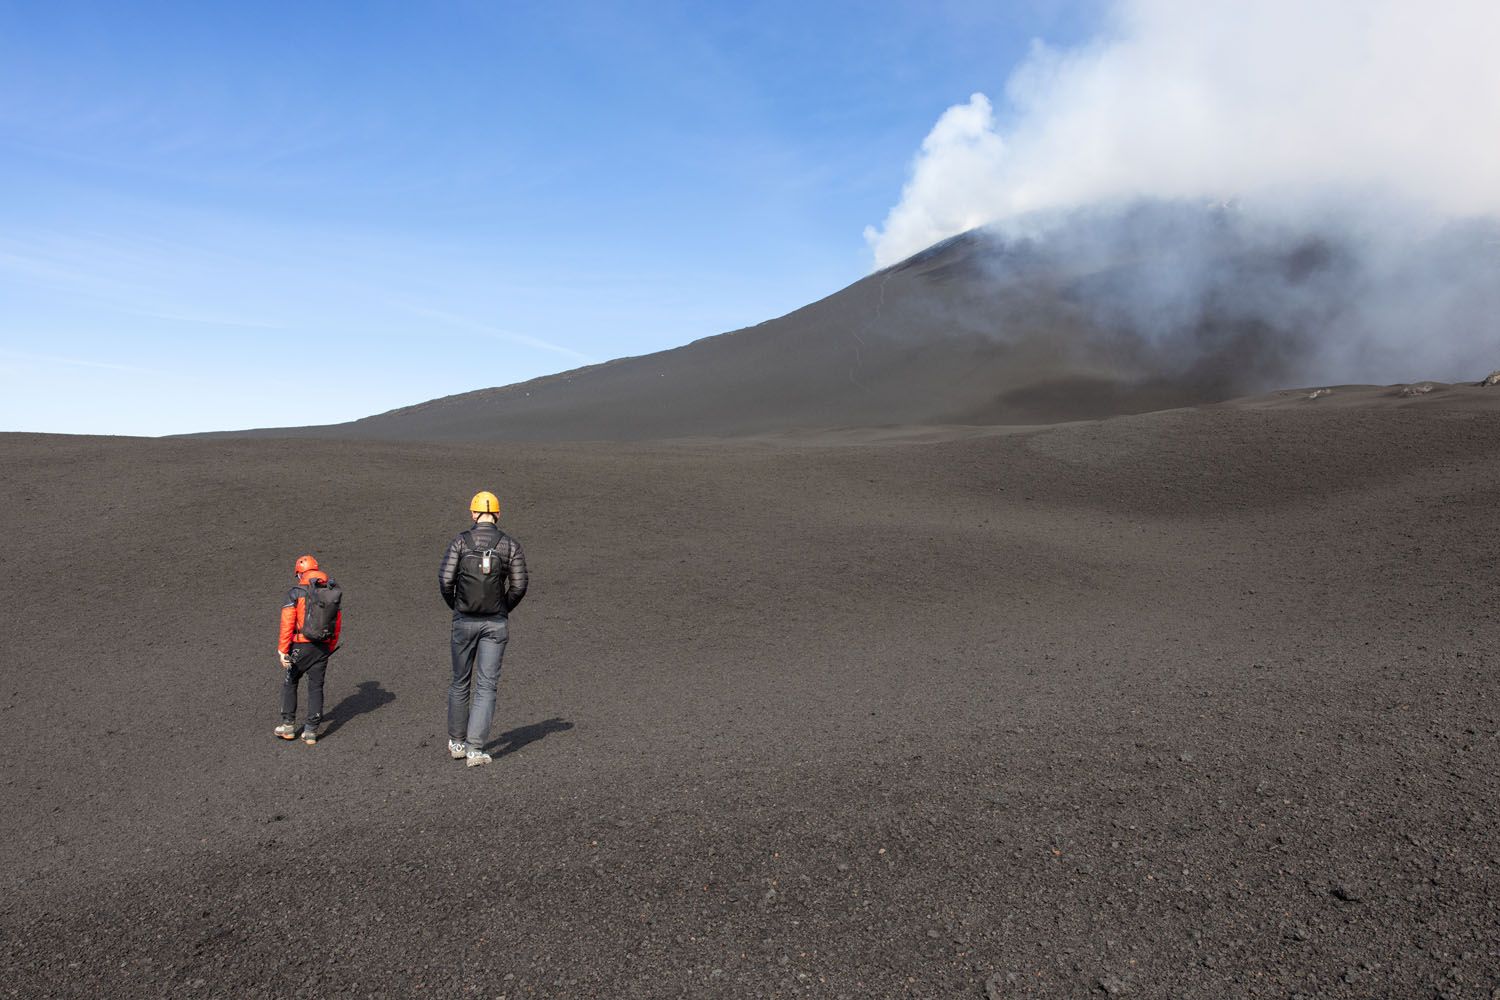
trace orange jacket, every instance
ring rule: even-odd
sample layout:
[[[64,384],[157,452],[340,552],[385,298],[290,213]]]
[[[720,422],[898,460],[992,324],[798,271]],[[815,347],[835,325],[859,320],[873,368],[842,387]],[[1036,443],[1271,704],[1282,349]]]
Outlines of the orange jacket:
[[[300,630],[304,620],[306,592],[305,585],[312,580],[328,580],[327,574],[320,570],[310,570],[299,577],[298,584],[288,591],[286,601],[281,609],[278,649],[281,653],[288,653],[292,643],[307,643],[312,641],[302,635]],[[342,610],[336,617],[332,635],[326,642],[329,652],[335,651],[339,643],[342,619]]]

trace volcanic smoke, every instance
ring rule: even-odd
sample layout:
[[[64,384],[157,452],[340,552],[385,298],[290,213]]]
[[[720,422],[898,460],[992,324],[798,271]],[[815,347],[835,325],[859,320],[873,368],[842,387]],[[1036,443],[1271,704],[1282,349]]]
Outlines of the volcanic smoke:
[[[1500,59],[1500,6],[1478,0],[1416,5],[1401,1],[1271,0],[1257,4],[1116,0],[1100,38],[1067,52],[1038,43],[1007,84],[1003,116],[983,93],[945,111],[923,142],[899,201],[879,228],[866,228],[877,270],[945,238],[982,226],[1001,242],[1105,268],[1124,250],[1163,257],[1150,282],[1113,301],[1132,330],[1162,344],[1182,344],[1208,300],[1264,303],[1275,328],[1296,316],[1302,377],[1395,382],[1419,376],[1460,380],[1500,364],[1500,225]],[[1196,224],[1185,246],[1142,242],[1140,205],[1188,205],[1232,217],[1237,241],[1288,260],[1318,247],[1312,282],[1294,268],[1230,290],[1215,280],[1215,256],[1200,257]],[[1162,236],[1182,237],[1182,225],[1171,225]]]

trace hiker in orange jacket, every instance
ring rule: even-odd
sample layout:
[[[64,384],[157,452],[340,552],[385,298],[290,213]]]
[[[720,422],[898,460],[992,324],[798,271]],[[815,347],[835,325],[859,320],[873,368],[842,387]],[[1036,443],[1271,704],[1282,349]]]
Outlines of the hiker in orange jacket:
[[[284,672],[281,693],[281,720],[273,732],[283,740],[294,740],[298,734],[296,719],[299,681],[304,675],[309,679],[306,720],[301,732],[303,743],[315,746],[323,712],[325,671],[329,656],[338,648],[342,624],[341,589],[318,566],[317,560],[311,554],[298,557],[294,565],[295,584],[288,592],[280,614],[278,659]]]

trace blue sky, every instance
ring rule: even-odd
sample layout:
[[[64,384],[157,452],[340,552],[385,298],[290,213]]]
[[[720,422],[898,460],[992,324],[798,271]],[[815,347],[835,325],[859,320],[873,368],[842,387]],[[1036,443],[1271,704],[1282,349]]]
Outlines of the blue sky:
[[[919,143],[943,110],[978,90],[997,95],[1034,38],[1069,46],[1096,30],[1095,0],[1018,0],[1012,3],[509,4],[471,3],[0,3],[0,431],[151,434],[345,420],[428,399],[667,347],[773,318],[841,288],[871,267],[862,228],[879,223],[898,198]]]

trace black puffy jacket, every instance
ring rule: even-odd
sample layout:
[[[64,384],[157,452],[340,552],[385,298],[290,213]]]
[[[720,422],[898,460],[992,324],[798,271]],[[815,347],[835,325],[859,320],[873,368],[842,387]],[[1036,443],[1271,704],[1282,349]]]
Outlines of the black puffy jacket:
[[[472,548],[481,550],[493,548],[507,565],[506,597],[506,614],[517,606],[526,594],[529,580],[523,551],[519,542],[489,522],[481,522],[469,530]],[[461,533],[450,542],[440,565],[438,579],[441,596],[451,610],[455,607],[455,579],[463,546]]]

